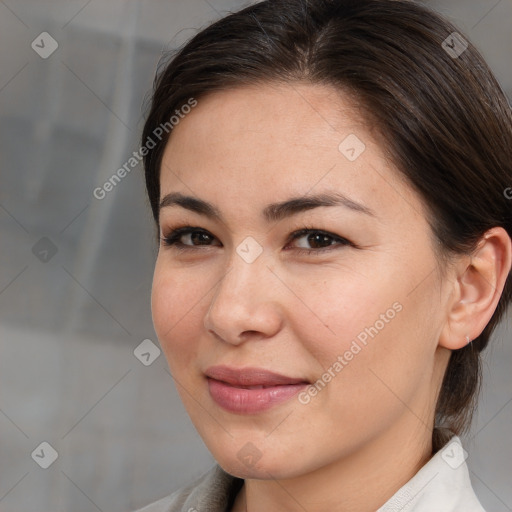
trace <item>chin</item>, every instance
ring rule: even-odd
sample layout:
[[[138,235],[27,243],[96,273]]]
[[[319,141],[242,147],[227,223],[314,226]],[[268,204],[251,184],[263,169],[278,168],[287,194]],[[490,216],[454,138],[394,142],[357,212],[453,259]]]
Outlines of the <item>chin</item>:
[[[210,450],[219,465],[228,473],[236,477],[244,479],[259,479],[263,480],[292,478],[301,474],[305,471],[303,454],[297,454],[300,456],[295,459],[288,456],[283,451],[277,450],[270,446],[261,450],[256,447],[256,444],[262,445],[256,441],[252,442],[248,440],[240,442],[234,442],[228,447],[219,447],[215,450]]]
[[[268,480],[276,478],[287,478],[286,470],[282,466],[282,464],[277,465],[263,463],[263,458],[253,464],[247,462],[242,462],[234,455],[232,458],[224,457],[220,459],[216,459],[219,465],[228,473],[238,478],[245,479],[253,479]]]

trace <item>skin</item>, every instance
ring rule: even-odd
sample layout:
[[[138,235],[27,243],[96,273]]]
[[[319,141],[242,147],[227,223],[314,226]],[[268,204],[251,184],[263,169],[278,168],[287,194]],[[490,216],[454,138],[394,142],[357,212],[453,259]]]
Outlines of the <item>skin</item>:
[[[502,227],[488,231],[475,255],[456,258],[442,278],[423,204],[386,157],[384,144],[367,127],[347,97],[326,86],[299,83],[285,85],[248,86],[208,95],[176,126],[166,148],[161,167],[161,197],[176,191],[214,203],[224,216],[224,223],[176,205],[161,208],[159,220],[163,238],[184,223],[209,232],[210,238],[181,236],[186,251],[161,245],[155,267],[152,295],[152,310],[155,329],[188,414],[215,459],[229,473],[246,480],[232,511],[370,511],[382,506],[432,455],[431,437],[436,397],[451,352],[480,334],[495,310],[511,265],[512,242]],[[245,415],[224,411],[210,397],[204,372],[210,365],[255,366],[315,383],[366,327],[370,327],[398,301],[402,308],[307,405],[295,398],[259,414]],[[318,207],[275,222],[266,222],[260,213],[267,204],[332,190],[339,191],[375,211],[374,217],[340,206]],[[337,146],[350,134],[355,134],[367,147],[355,161],[349,161]],[[251,264],[242,259],[235,249],[250,235],[264,250]],[[307,235],[290,241],[290,234],[304,227],[331,232],[334,237],[318,244]],[[255,463],[245,464],[236,454],[250,441],[261,456]],[[335,236],[347,239],[355,245],[340,245]],[[299,254],[301,248],[316,250],[318,254]]]

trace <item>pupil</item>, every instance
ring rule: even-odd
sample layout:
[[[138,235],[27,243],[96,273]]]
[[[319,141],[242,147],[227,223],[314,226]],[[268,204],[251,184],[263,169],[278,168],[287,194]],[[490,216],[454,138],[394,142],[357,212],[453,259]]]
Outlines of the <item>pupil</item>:
[[[200,232],[193,232],[191,235],[191,239],[193,242],[194,244],[197,240],[198,244],[204,244],[201,242],[208,242],[208,234]]]
[[[328,246],[329,244],[329,236],[320,234],[311,234],[309,238],[309,243],[314,247],[317,242],[319,242],[321,246],[322,244],[322,238],[324,243],[325,241]],[[312,240],[316,239],[316,241],[311,242],[313,241]]]

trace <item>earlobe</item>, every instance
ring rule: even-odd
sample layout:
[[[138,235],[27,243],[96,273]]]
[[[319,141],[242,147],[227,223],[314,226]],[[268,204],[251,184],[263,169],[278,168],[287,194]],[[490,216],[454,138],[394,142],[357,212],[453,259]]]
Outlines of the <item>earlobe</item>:
[[[492,317],[497,307],[512,266],[512,241],[504,228],[496,227],[487,231],[480,241],[468,264],[467,256],[461,258],[460,263],[456,266],[457,272],[451,301],[447,304],[448,308],[446,322],[440,335],[439,346],[453,350],[462,348],[480,335]]]

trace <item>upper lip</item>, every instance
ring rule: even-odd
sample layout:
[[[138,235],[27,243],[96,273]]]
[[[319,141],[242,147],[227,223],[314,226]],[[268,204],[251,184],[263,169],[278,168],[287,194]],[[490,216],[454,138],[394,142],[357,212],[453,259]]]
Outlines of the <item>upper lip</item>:
[[[295,378],[279,374],[262,368],[252,367],[237,368],[220,365],[210,367],[205,371],[205,375],[216,380],[222,381],[235,386],[256,386],[260,385],[267,386],[288,385],[309,382],[302,378]]]

